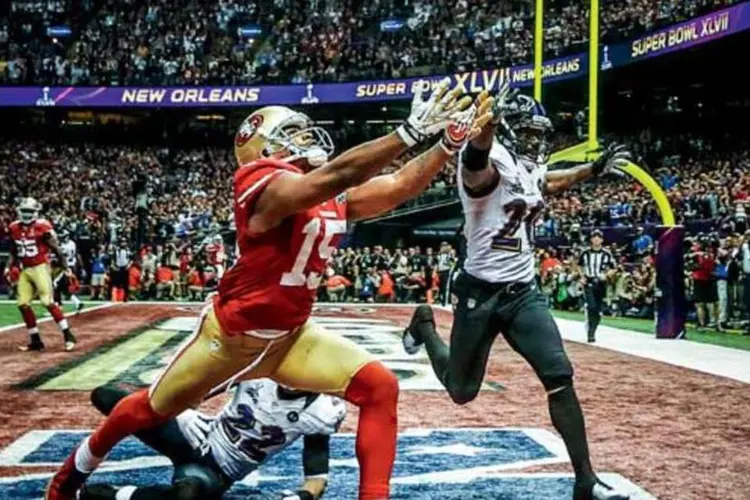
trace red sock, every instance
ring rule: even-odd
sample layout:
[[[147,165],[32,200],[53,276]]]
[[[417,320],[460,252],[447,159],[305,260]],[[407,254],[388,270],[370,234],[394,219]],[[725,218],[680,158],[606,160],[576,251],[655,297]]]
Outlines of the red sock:
[[[148,394],[148,389],[142,389],[122,399],[112,410],[108,417],[99,426],[89,438],[89,447],[93,455],[100,458],[106,456],[116,444],[128,436],[144,429],[152,428],[166,421],[169,417],[164,417],[156,413],[151,407]]]
[[[28,329],[36,328],[37,324],[37,320],[32,308],[28,306],[19,307],[21,313],[25,324]]]
[[[46,307],[47,308],[54,320],[58,324],[65,319],[65,317],[62,311],[58,305],[53,303]]]
[[[398,380],[381,362],[373,361],[362,367],[352,379],[345,393],[345,399],[360,408],[356,445],[356,452],[360,468],[359,500],[380,500],[389,498],[389,484],[396,452],[397,424]]]

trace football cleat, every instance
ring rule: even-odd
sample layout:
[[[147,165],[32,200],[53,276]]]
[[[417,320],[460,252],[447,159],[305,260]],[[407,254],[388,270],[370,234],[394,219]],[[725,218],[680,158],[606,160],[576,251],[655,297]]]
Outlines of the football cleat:
[[[90,484],[92,485],[85,484],[80,491],[78,495],[78,500],[116,500],[118,490],[113,486],[105,484]]]
[[[40,351],[40,352],[44,350],[45,349],[45,345],[41,342],[32,342],[25,346],[19,346],[19,350],[23,352]]]
[[[597,479],[595,483],[587,485],[576,483],[574,489],[573,500],[629,500],[631,496],[627,493],[617,491],[602,481]]]
[[[77,342],[77,340],[75,336],[69,331],[67,331],[64,336],[64,348],[66,352],[69,352],[75,349]]]
[[[46,488],[44,500],[72,500],[76,499],[78,491],[81,489],[90,473],[83,473],[77,470],[75,466],[75,456],[78,448],[76,448],[68,457],[62,466],[51,479]]]
[[[402,339],[402,344],[407,354],[413,355],[418,352],[424,342],[416,327],[420,324],[425,322],[429,323],[434,327],[434,317],[431,307],[426,305],[421,305],[416,308],[409,325],[404,331]]]

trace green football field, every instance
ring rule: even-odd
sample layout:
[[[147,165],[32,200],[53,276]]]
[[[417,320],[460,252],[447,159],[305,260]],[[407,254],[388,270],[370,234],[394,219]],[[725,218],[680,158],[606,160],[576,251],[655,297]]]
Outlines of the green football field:
[[[14,303],[0,303],[0,327],[2,327],[22,323],[22,318],[18,309]],[[49,317],[49,313],[45,308],[38,304],[32,306],[38,319],[43,319]],[[63,308],[66,313],[74,311],[74,306],[71,304],[65,304]]]
[[[732,330],[725,332],[717,332],[712,330],[702,331],[698,331],[693,325],[687,324],[687,339],[698,342],[745,350],[750,350],[750,337],[742,335],[740,331]],[[654,335],[654,322],[650,320],[616,317],[603,317],[601,324],[608,326],[637,332],[645,334]],[[557,317],[565,319],[584,321],[584,317],[583,313],[576,312],[558,311],[556,310],[552,313]]]
[[[713,331],[699,331],[691,325],[687,327],[687,339],[694,341],[750,351],[750,337],[744,336],[739,331],[730,331],[721,333]],[[603,317],[601,324],[621,329],[634,331],[645,334],[653,335],[654,329],[653,321],[644,319]],[[22,320],[15,303],[0,303],[0,327],[16,324],[20,324]],[[583,313],[560,311],[553,311],[554,315],[560,318],[583,321]],[[38,319],[49,317],[48,311],[36,303],[34,309]],[[66,313],[74,311],[73,304],[65,304],[64,309]],[[102,303],[92,302],[84,302],[89,307]]]

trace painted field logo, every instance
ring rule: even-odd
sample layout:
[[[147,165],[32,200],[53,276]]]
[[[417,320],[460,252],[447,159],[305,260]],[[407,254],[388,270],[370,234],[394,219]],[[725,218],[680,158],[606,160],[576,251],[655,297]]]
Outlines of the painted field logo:
[[[563,442],[548,431],[541,429],[416,429],[400,433],[398,441],[397,458],[393,472],[391,499],[397,500],[465,500],[469,499],[496,500],[547,500],[568,499],[572,497],[573,476],[568,473],[527,473],[527,468],[566,463],[568,459]],[[0,451],[0,467],[28,468],[28,475],[0,478],[0,499],[35,499],[41,496],[50,473],[37,473],[39,466],[59,466],[71,448],[85,436],[88,431],[31,431]],[[169,483],[172,473],[170,463],[133,438],[129,438],[116,447],[89,482],[104,482],[116,485],[148,485]],[[235,485],[224,497],[230,499],[259,499],[279,498],[278,492],[298,483],[303,475],[300,465],[302,448],[299,441],[272,459],[259,470]],[[325,498],[345,500],[356,498],[359,473],[355,454],[354,435],[338,434],[331,439],[330,482]],[[633,493],[633,500],[654,500],[651,496],[621,476],[604,473],[602,479]]]
[[[197,317],[178,317],[161,321],[124,335],[114,343],[107,345],[72,361],[55,367],[20,384],[19,388],[42,390],[73,390],[88,391],[107,383],[124,383],[138,387],[147,386],[152,382],[179,346],[196,327]],[[335,308],[317,309],[322,315],[313,318],[330,331],[348,338],[371,352],[397,374],[402,390],[444,390],[435,376],[424,351],[415,356],[406,355],[401,345],[402,328],[390,320],[378,318],[373,308],[363,308],[355,312],[358,317],[339,315]],[[499,385],[486,385],[485,390],[497,389]]]

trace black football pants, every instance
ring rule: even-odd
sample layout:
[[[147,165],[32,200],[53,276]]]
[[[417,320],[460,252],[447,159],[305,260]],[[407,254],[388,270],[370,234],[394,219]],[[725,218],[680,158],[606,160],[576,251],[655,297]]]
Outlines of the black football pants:
[[[550,313],[545,296],[540,292],[534,281],[494,284],[476,278],[462,271],[455,280],[453,292],[458,299],[451,334],[450,347],[425,337],[433,368],[455,402],[461,405],[476,398],[483,381],[490,350],[498,334],[502,334],[510,346],[530,364],[545,387],[549,391],[570,383],[573,376],[573,368],[564,349],[562,340],[556,324]]]

